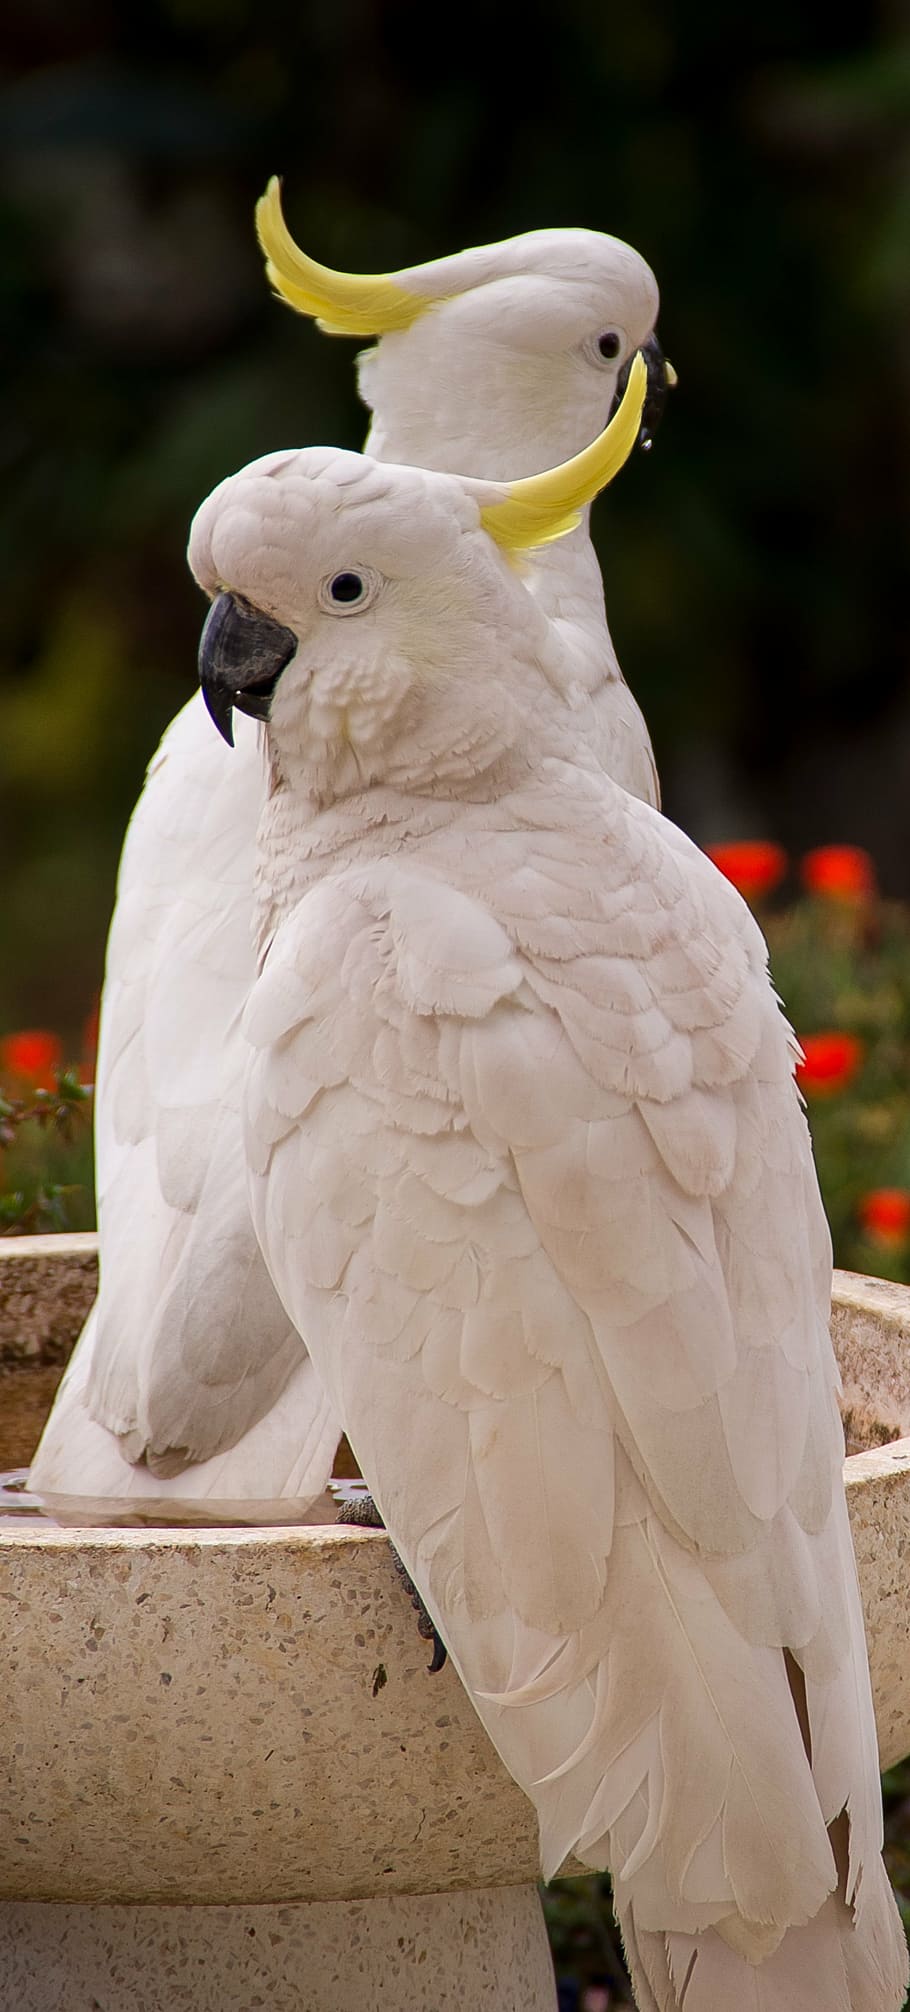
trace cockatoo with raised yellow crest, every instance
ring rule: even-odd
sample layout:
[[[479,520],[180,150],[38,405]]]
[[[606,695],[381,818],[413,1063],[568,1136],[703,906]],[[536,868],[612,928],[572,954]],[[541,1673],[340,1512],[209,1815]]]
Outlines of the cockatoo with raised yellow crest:
[[[831,1251],[793,1067],[796,1046],[771,990],[762,935],[737,892],[675,827],[609,779],[584,737],[555,753],[548,722],[564,644],[513,561],[562,531],[613,464],[614,435],[547,477],[510,485],[432,474],[322,448],[270,455],[222,484],[197,513],[189,545],[192,571],[213,602],[199,656],[208,707],[227,735],[233,707],[266,722],[268,785],[257,841],[260,974],[246,1010],[245,1138],[254,1222],[281,1302],[307,1344],[392,1535],[502,1759],[538,1809],[544,1874],[573,1854],[610,1870],[640,2012],[900,2012],[908,1972],[904,1935],[884,1869],[875,1727],[842,1475],[843,1441],[829,1328]]]
[[[245,1049],[239,1021],[255,972],[252,936],[254,841],[265,781],[259,730],[241,719],[233,755],[212,735],[199,695],[176,718],[153,761],[124,846],[103,994],[96,1104],[96,1143],[101,1293],[71,1362],[31,1471],[31,1484],[58,1513],[86,1516],[86,1499],[97,1498],[103,1521],[126,1511],[288,1521],[307,1507],[329,1474],[339,1429],[302,1344],[273,1292],[250,1225],[242,1168],[238,1102]],[[648,345],[651,401],[659,407],[666,373],[653,335],[658,291],[647,264],[619,241],[585,230],[535,232],[383,279],[334,273],[303,256],[284,227],[276,183],[260,204],[259,227],[273,282],[296,309],[346,333],[381,337],[360,363],[361,386],[374,413],[369,442],[375,454],[487,475],[534,473],[584,446],[600,431],[636,347]],[[599,571],[584,520],[573,535],[526,558],[524,579],[559,629],[562,645],[540,705],[554,755],[584,738],[593,756],[638,795],[657,798],[653,760],[642,716],[619,672],[607,629]]]

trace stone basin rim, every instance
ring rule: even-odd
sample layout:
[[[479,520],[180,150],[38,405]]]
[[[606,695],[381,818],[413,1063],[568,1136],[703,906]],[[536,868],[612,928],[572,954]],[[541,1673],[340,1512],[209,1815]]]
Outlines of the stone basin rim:
[[[388,1544],[386,1531],[331,1524],[166,1526],[153,1524],[122,1527],[114,1525],[46,1525],[23,1517],[21,1524],[13,1521],[0,1529],[0,1546],[46,1553],[71,1551],[75,1547],[104,1555],[121,1548],[124,1552],[216,1553],[227,1550],[256,1550],[318,1552],[324,1556],[349,1554],[351,1547]],[[847,1492],[877,1483],[898,1480],[910,1470],[910,1436],[845,1457],[844,1478]]]
[[[93,1525],[47,1525],[23,1516],[21,1523],[13,1520],[0,1529],[0,1546],[40,1550],[42,1554],[71,1551],[76,1544],[83,1551],[107,1554],[116,1549],[185,1555],[201,1551],[213,1554],[243,1550],[318,1551],[323,1556],[349,1554],[351,1546],[388,1545],[386,1530],[327,1524],[165,1526],[153,1524],[139,1526]],[[906,1442],[910,1461],[910,1441]]]
[[[0,1612],[34,1616],[0,1632],[0,1677],[7,1697],[6,1832],[0,1900],[139,1906],[281,1905],[511,1886],[535,1879],[538,1852],[533,1812],[494,1754],[451,1668],[429,1679],[426,1652],[395,1576],[385,1533],[335,1523],[203,1526],[56,1524],[23,1518],[0,1527]],[[840,1340],[848,1396],[895,1435],[845,1459],[844,1471],[864,1598],[883,1762],[891,1765],[910,1749],[910,1665],[904,1559],[910,1552],[910,1288],[855,1275],[835,1274],[833,1324]],[[0,1238],[0,1358],[15,1374],[64,1359],[94,1293],[96,1237]],[[21,1809],[32,1812],[22,1838]]]

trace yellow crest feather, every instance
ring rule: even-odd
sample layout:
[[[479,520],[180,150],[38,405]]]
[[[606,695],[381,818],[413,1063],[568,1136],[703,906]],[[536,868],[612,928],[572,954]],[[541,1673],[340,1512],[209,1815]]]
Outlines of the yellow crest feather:
[[[273,176],[256,207],[256,232],[266,259],[267,277],[277,293],[297,311],[317,319],[324,332],[351,335],[377,335],[409,326],[431,303],[415,293],[410,293],[387,275],[356,275],[336,271],[312,260],[295,244],[283,217],[279,179]]]
[[[565,535],[580,523],[582,510],[620,472],[638,437],[647,386],[647,369],[640,352],[633,359],[621,404],[602,434],[582,452],[556,468],[512,483],[503,499],[481,508],[481,525],[501,548],[518,551],[535,548]]]

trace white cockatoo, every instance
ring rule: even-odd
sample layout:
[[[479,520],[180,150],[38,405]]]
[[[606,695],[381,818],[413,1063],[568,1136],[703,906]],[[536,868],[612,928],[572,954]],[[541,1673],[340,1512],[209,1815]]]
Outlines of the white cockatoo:
[[[255,1225],[283,1306],[308,1345],[391,1533],[502,1759],[538,1809],[544,1874],[573,1854],[610,1870],[641,2012],[899,2012],[908,1970],[903,1932],[884,1868],[875,1725],[844,1490],[836,1367],[828,1330],[832,1256],[794,1071],[795,1043],[771,990],[763,936],[737,892],[674,826],[609,780],[584,740],[557,757],[541,724],[560,676],[561,638],[526,588],[516,554],[560,533],[610,465],[610,437],[561,471],[512,486],[438,476],[324,448],[270,455],[221,485],[197,513],[189,548],[194,575],[213,600],[199,659],[210,709],[225,732],[233,705],[266,721],[268,788],[258,839],[260,975],[249,1000],[245,1133]]]
[[[245,1048],[239,1021],[255,972],[252,932],[255,835],[263,787],[261,737],[253,721],[240,719],[234,755],[215,739],[198,694],[174,721],[155,757],[126,839],[107,958],[96,1091],[96,1150],[102,1286],[31,1467],[30,1484],[58,1514],[84,1516],[93,1497],[105,1522],[123,1512],[286,1522],[305,1510],[329,1475],[339,1432],[298,1335],[291,1329],[260,1259],[245,1198],[238,1109]],[[374,413],[369,442],[377,455],[491,475],[536,472],[580,448],[599,433],[636,347],[650,344],[650,398],[660,405],[665,369],[653,336],[659,296],[648,265],[620,241],[584,230],[536,232],[384,279],[334,273],[305,259],[286,233],[274,183],[260,206],[260,230],[274,281],[300,309],[349,334],[380,334],[379,345],[361,360],[361,384]],[[637,794],[656,799],[654,764],[642,716],[619,672],[605,620],[599,571],[584,521],[573,536],[532,556],[525,579],[559,627],[563,644],[552,687],[541,695],[556,753],[582,735],[597,758]]]

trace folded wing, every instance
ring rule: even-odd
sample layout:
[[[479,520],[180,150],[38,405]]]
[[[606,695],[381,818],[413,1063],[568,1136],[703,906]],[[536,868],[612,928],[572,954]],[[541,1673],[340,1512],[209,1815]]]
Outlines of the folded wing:
[[[126,840],[109,945],[99,1050],[97,1156],[102,1265],[99,1295],[33,1464],[30,1485],[47,1497],[97,1497],[163,1501],[172,1512],[207,1499],[222,1512],[239,1498],[251,1520],[295,1513],[324,1488],[339,1431],[306,1353],[271,1284],[251,1226],[243,1167],[239,1102],[246,1053],[239,1018],[255,974],[252,928],[255,835],[262,787],[261,757],[253,722],[238,722],[238,746],[230,753],[216,737],[197,696],[173,722],[153,762]]]
[[[877,1758],[861,1619],[841,1481],[835,1366],[827,1331],[830,1250],[792,1070],[792,1043],[767,979],[763,941],[742,904],[690,844],[619,793],[590,796],[578,778],[564,830],[544,828],[533,799],[501,806],[485,842],[447,847],[460,864],[458,888],[445,878],[445,833],[410,864],[353,869],[313,891],[280,933],[246,1018],[255,1047],[246,1132],[257,1226],[285,1306],[304,1332],[398,1546],[442,1632],[496,1746],[539,1810],[544,1870],[552,1874],[570,1851],[614,1871],[618,1904],[656,2005],[678,2004],[673,1936],[695,1938],[685,1963],[769,1958],[789,1928],[812,1922],[835,1894],[851,1936],[866,1916],[877,1996],[851,1996],[844,1955],[833,1958],[841,2006],[898,2006],[902,1941],[881,1864]],[[829,1828],[846,1808],[850,1825],[843,1868]]]

